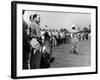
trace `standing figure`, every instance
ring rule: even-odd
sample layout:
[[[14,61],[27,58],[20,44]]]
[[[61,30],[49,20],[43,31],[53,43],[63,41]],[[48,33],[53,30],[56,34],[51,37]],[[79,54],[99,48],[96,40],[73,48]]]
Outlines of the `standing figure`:
[[[75,26],[73,26],[72,29],[72,37],[71,42],[72,40],[72,46],[71,53],[75,53],[78,54],[78,41],[77,30]]]
[[[23,69],[28,69],[28,62],[30,49],[30,43],[29,45],[30,38],[28,34],[28,25],[24,19],[24,16],[25,10],[23,10]]]
[[[30,68],[33,69],[40,68],[41,54],[40,50],[41,46],[38,38],[40,38],[41,34],[39,24],[40,26],[40,15],[36,14],[32,15],[29,17],[31,23],[29,24],[29,28],[30,32],[29,35],[31,36],[30,45],[31,46],[30,49],[31,47],[30,52],[30,59],[29,57],[30,63]]]

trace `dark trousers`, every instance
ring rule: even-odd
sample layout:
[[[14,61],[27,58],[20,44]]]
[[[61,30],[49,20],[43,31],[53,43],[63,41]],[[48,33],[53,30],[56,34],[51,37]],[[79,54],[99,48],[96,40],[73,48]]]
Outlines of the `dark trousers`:
[[[29,57],[28,53],[29,55],[28,51],[24,50],[23,53],[23,69],[28,69],[28,62]]]
[[[24,40],[23,43],[23,69],[28,69],[28,63],[29,57],[30,47],[28,43]]]
[[[30,68],[33,69],[39,69],[40,67],[41,55],[41,53],[38,49],[34,55],[33,51],[34,52],[33,50],[31,54],[30,64]]]

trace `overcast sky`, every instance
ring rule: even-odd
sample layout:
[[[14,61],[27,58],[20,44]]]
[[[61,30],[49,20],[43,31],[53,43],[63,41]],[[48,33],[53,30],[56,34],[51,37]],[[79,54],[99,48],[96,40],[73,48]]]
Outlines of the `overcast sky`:
[[[71,26],[74,25],[76,25],[82,29],[85,25],[87,28],[90,23],[91,25],[91,14],[87,13],[89,14],[85,13],[77,13],[65,12],[67,13],[63,12],[54,12],[40,11],[25,11],[24,18],[24,19],[28,24],[29,22],[29,16],[32,14],[39,14],[41,18],[41,21],[40,26],[43,27],[46,25],[48,25],[48,28],[60,29],[61,28],[68,28],[66,29],[71,30]]]

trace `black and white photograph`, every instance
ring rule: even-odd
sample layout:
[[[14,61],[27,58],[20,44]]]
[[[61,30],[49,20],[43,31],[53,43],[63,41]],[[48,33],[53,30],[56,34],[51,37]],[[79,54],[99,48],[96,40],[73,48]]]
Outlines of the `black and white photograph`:
[[[61,12],[40,11],[28,10],[23,10],[23,69],[37,69],[48,68],[52,68],[71,67],[78,67],[91,66],[91,27],[91,14],[87,13]]]
[[[87,74],[96,73],[97,71],[97,64],[96,59],[97,55],[96,48],[96,31],[97,27],[96,22],[97,24],[96,13],[96,6],[87,6],[67,5],[53,4],[33,3],[28,4],[26,1],[26,3],[14,2],[16,3],[12,5],[16,7],[12,9],[14,12],[13,15],[17,16],[12,19],[16,18],[16,20],[12,22],[14,22],[12,27],[16,27],[15,29],[13,28],[15,32],[12,32],[16,34],[16,38],[13,36],[16,40],[13,41],[16,43],[16,49],[13,49],[17,52],[13,53],[12,54],[12,59],[16,61],[11,61],[14,63],[13,67],[14,77],[32,77],[51,76],[56,75],[56,76],[61,74],[62,75],[69,74],[67,75],[80,74]]]

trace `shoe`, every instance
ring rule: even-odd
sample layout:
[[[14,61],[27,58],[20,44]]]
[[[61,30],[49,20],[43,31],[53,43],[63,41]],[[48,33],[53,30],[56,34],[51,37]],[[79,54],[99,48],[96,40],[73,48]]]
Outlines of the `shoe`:
[[[50,61],[51,64],[55,59],[54,57],[51,58],[50,58],[49,62]]]

